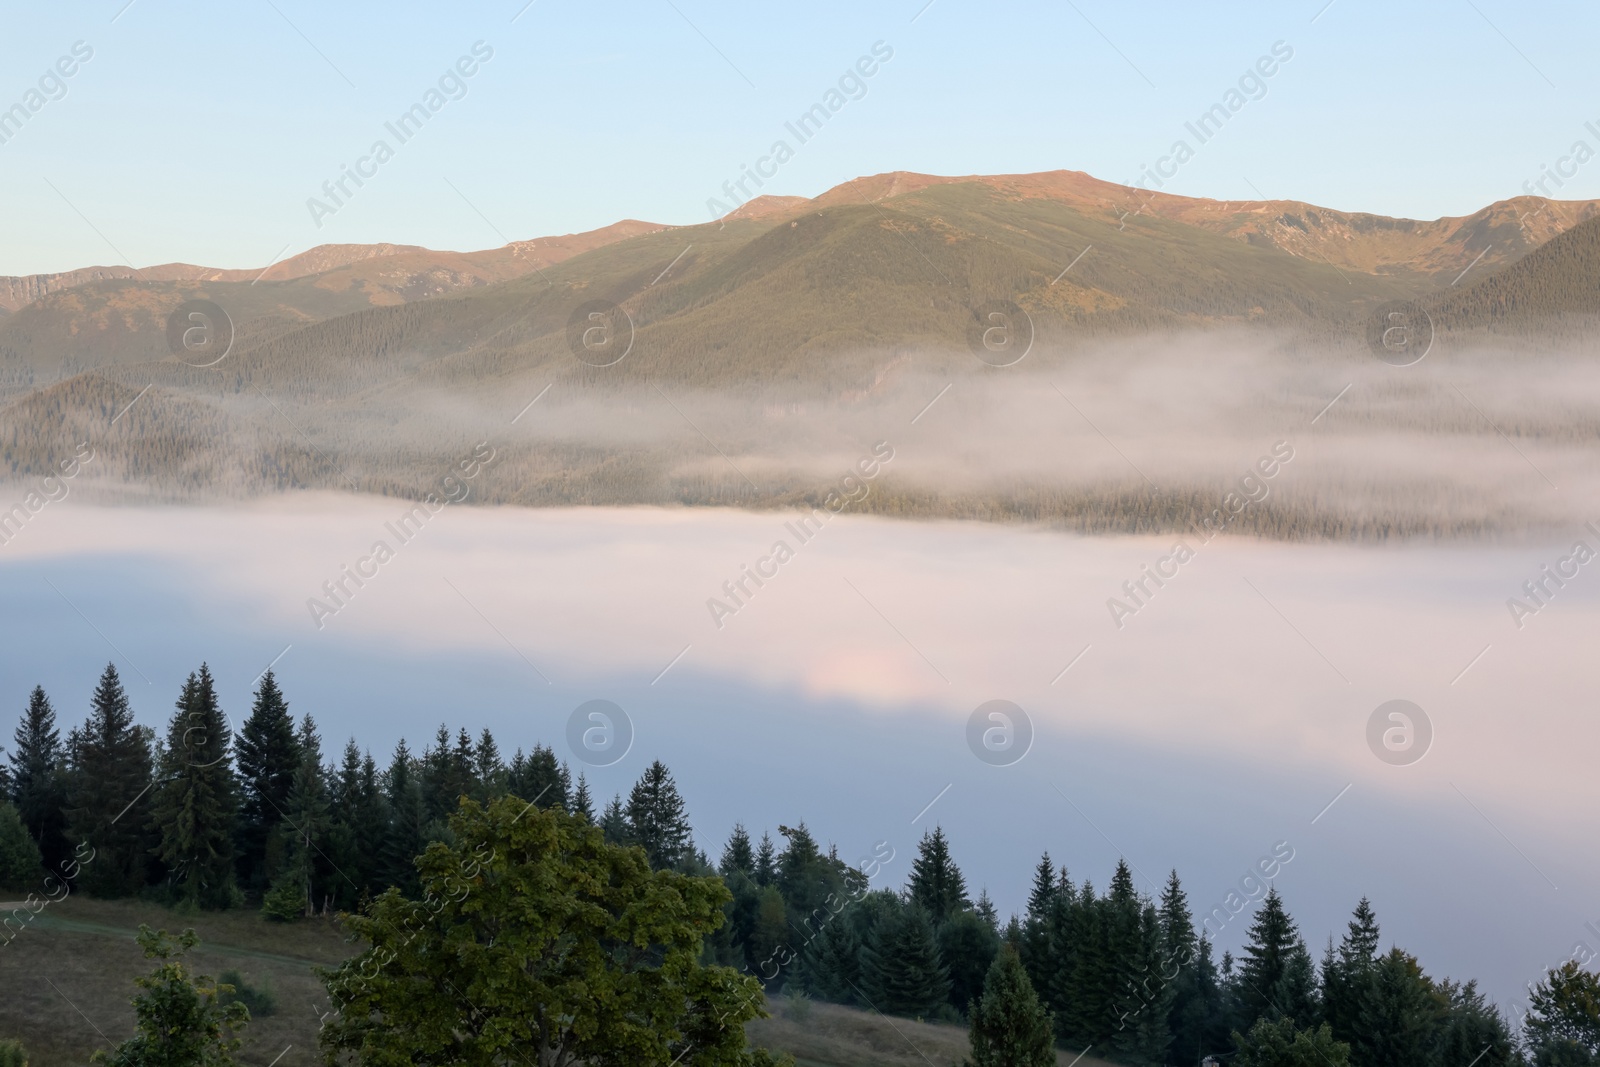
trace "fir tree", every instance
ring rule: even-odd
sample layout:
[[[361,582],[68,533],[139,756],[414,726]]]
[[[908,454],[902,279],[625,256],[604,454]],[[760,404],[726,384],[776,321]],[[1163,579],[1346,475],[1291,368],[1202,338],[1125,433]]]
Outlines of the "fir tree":
[[[731,877],[736,871],[752,878],[754,873],[754,853],[750,839],[742,823],[735,826],[725,847],[718,865],[719,872],[726,878]]]
[[[576,801],[569,798],[570,776],[565,766],[559,763],[552,749],[543,745],[536,745],[529,757],[524,760],[520,772],[512,776],[510,790],[516,795],[543,808],[567,808]],[[589,800],[585,786],[585,801]],[[592,822],[592,810],[588,816]]]
[[[502,761],[499,750],[490,730],[486,726],[481,732],[477,743],[473,750],[474,773],[475,783],[474,798],[483,804],[507,791],[507,770]]]
[[[571,803],[571,813],[590,824],[594,823],[594,813],[591,795],[585,776],[580,772],[578,784]]]
[[[1000,927],[997,909],[989,897],[985,886],[980,891],[980,896],[973,909],[978,916],[998,935]]]
[[[1054,1020],[1040,1002],[1014,947],[1007,945],[1002,947],[987,972],[981,998],[972,1004],[969,1037],[971,1053],[966,1067],[1054,1067],[1056,1060],[1053,1039]]]
[[[949,975],[940,956],[931,918],[921,906],[913,902],[902,905],[897,914],[878,924],[862,953],[862,976],[864,989],[873,1008],[887,1014],[921,1018],[933,1015],[948,998],[950,987]]]
[[[964,878],[950,854],[947,840],[939,826],[925,834],[919,845],[918,854],[913,861],[909,887],[910,897],[927,911],[936,923],[942,923],[959,911],[970,908]]]
[[[251,713],[235,738],[235,756],[240,787],[240,816],[238,826],[239,873],[244,885],[254,892],[261,892],[275,878],[283,860],[284,839],[278,830],[287,809],[290,787],[301,756],[295,744],[295,726],[272,670],[266,671],[257,687]]]
[[[624,810],[620,794],[614,794],[613,800],[607,805],[601,816],[599,824],[606,842],[614,844],[633,844],[627,817]]]
[[[69,735],[68,750],[69,767],[67,820],[68,836],[76,851],[88,847],[81,864],[81,884],[94,896],[123,896],[137,893],[144,885],[150,839],[146,828],[150,825],[152,770],[150,736],[134,723],[128,699],[113,665],[108,664],[93,693],[88,721]]]
[[[755,880],[758,886],[764,887],[773,884],[777,878],[777,869],[776,848],[768,833],[764,831],[762,839],[756,851],[755,864]]]
[[[999,934],[973,910],[963,910],[955,913],[937,928],[937,940],[941,958],[946,965],[950,980],[949,1002],[956,1011],[965,1013],[984,992],[985,982],[1000,946]]]
[[[1292,918],[1288,915],[1274,886],[1268,892],[1252,921],[1239,972],[1238,993],[1246,1026],[1251,1027],[1261,1018],[1292,1015],[1293,1005],[1279,1005],[1279,998],[1295,977],[1292,972],[1309,965],[1309,957]],[[1306,1019],[1304,1023],[1308,1025],[1314,1020]]]
[[[1161,899],[1163,973],[1171,975],[1171,1005],[1168,1012],[1167,1026],[1172,1038],[1173,1058],[1182,1063],[1198,1063],[1208,1050],[1204,1042],[1205,1006],[1201,1004],[1198,945],[1187,897],[1175,868],[1170,874]]]
[[[47,868],[54,870],[72,852],[65,835],[65,755],[56,726],[55,713],[42,687],[36,686],[14,735],[15,750],[9,756],[11,770],[8,795],[39,851]]]
[[[311,716],[305,715],[296,737],[301,760],[294,775],[284,825],[288,838],[288,848],[282,878],[285,884],[295,886],[303,896],[306,916],[312,916],[326,893],[323,882],[329,867],[323,855],[331,825],[326,777],[322,762],[320,737]]]
[[[1369,901],[1364,896],[1358,904],[1335,956],[1330,943],[1329,956],[1323,967],[1323,1002],[1327,1020],[1335,1039],[1349,1043],[1355,1042],[1362,1000],[1371,978],[1379,944],[1379,927]]]
[[[1412,956],[1396,948],[1376,959],[1370,979],[1362,993],[1355,1040],[1352,1045],[1352,1059],[1364,1067],[1404,1067],[1429,1061],[1448,1009],[1447,1003]]]
[[[384,881],[408,894],[415,894],[418,884],[415,868],[415,857],[423,851],[424,845],[422,831],[425,807],[421,784],[417,778],[415,762],[403,738],[398,742],[385,776],[385,792],[389,814],[388,832],[383,843],[381,870]]]
[[[216,697],[214,682],[205,664],[186,680],[176,705],[162,756],[162,779],[156,791],[153,817],[162,834],[154,853],[165,864],[173,894],[179,901],[208,908],[226,908],[235,902],[233,839],[237,814],[235,782],[229,758],[230,730]]]
[[[625,811],[629,836],[632,842],[642,847],[653,869],[677,869],[693,854],[691,830],[683,800],[669,771],[660,760],[652,762],[631,791]]]
[[[1510,1029],[1498,1008],[1488,1002],[1471,980],[1463,984],[1447,981],[1440,983],[1439,991],[1448,1003],[1448,1014],[1438,1041],[1436,1060],[1437,1067],[1509,1067],[1523,1062]],[[1600,1052],[1600,1001],[1596,1001],[1596,1050]]]
[[[804,956],[809,992],[820,999],[843,1004],[857,1004],[859,1000],[861,942],[850,923],[841,916],[823,927],[805,946]]]

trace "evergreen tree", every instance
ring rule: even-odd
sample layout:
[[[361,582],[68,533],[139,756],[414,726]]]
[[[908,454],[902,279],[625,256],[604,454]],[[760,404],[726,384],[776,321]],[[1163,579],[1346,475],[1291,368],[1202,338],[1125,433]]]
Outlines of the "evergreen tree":
[[[81,849],[85,843],[91,850],[81,862],[81,885],[93,895],[114,897],[135,894],[143,887],[151,838],[146,828],[150,825],[152,766],[150,736],[135,724],[128,700],[114,666],[108,664],[93,693],[88,721],[68,736],[67,837]]]
[[[535,746],[530,757],[524,760],[518,771],[511,776],[510,789],[514,794],[543,808],[559,807],[565,810],[575,803],[570,796],[570,776],[565,766],[559,763],[552,749],[541,744]],[[586,783],[579,783],[585,790],[584,800],[588,801]],[[588,817],[592,820],[592,810]]]
[[[1379,942],[1379,928],[1369,901],[1364,896],[1358,904],[1336,955],[1330,949],[1323,968],[1323,1003],[1326,1018],[1336,1039],[1348,1043],[1356,1041],[1359,1015],[1363,998],[1371,979]]]
[[[937,924],[944,922],[957,912],[971,908],[963,876],[950,854],[947,840],[939,826],[925,834],[920,843],[917,857],[913,860],[909,888],[910,897],[923,907]]]
[[[901,907],[896,915],[878,924],[862,953],[862,985],[872,1007],[887,1014],[921,1018],[931,1016],[947,1001],[950,988],[949,974],[940,956],[931,918],[921,906],[913,902]]]
[[[1375,961],[1371,978],[1362,995],[1355,1040],[1352,1045],[1352,1058],[1363,1067],[1407,1067],[1428,1061],[1432,1056],[1448,1010],[1448,1002],[1437,990],[1413,957],[1395,947]]]
[[[737,872],[753,878],[754,872],[754,853],[750,839],[743,825],[740,823],[735,825],[717,866],[720,872],[727,879]]]
[[[369,837],[361,814],[370,801],[364,794],[362,752],[353,736],[346,743],[337,772],[328,777],[329,807],[328,830],[323,851],[328,868],[335,875],[325,883],[325,891],[331,893],[335,907],[345,911],[358,906],[362,894],[369,886],[373,860],[369,843],[381,839],[381,826],[377,838]]]
[[[240,813],[237,835],[239,876],[245,887],[258,894],[274,880],[283,862],[284,837],[278,830],[285,814],[294,773],[301,759],[295,743],[295,725],[271,669],[263,675],[255,694],[251,714],[243,724],[235,741],[235,756],[240,787]]]
[[[571,813],[588,823],[593,824],[594,820],[594,812],[591,794],[585,776],[580,772],[579,781],[571,802]]]
[[[15,748],[9,757],[11,770],[7,794],[37,846],[46,867],[54,871],[72,852],[65,834],[65,755],[56,726],[55,713],[42,687],[36,686],[14,735]]]
[[[198,673],[189,675],[178,699],[162,755],[161,781],[156,790],[152,814],[161,836],[154,852],[166,867],[173,895],[180,901],[208,908],[224,908],[236,903],[233,840],[237,815],[235,783],[229,757],[230,730],[217,700],[214,682],[204,663]]]
[[[485,804],[491,798],[504,794],[507,790],[507,769],[503,764],[499,750],[490,730],[486,726],[481,732],[472,754],[474,763],[473,772],[475,784],[474,798]]]
[[[1019,955],[1034,987],[1050,1004],[1055,1002],[1055,987],[1058,982],[1059,962],[1053,958],[1051,943],[1051,906],[1056,894],[1055,869],[1047,851],[1036,867],[1022,927],[1022,937],[1019,947]],[[1064,1022],[1058,1012],[1058,1022]]]
[[[386,773],[384,782],[389,818],[388,832],[383,843],[381,869],[384,882],[399,888],[408,895],[416,894],[418,884],[415,874],[415,859],[423,850],[424,844],[422,832],[425,808],[422,785],[418,779],[416,764],[403,737],[397,745]]]
[[[1115,975],[1110,960],[1107,925],[1107,910],[1090,881],[1086,878],[1079,889],[1077,905],[1070,910],[1072,920],[1067,937],[1074,948],[1069,971],[1062,972],[1060,1000],[1065,1009],[1065,1019],[1058,1019],[1064,1039],[1079,1047],[1104,1044],[1110,1037],[1115,1018]]]
[[[974,907],[975,912],[998,936],[1000,928],[998,912],[992,901],[989,897],[985,886],[980,891],[980,896]]]
[[[305,715],[296,738],[301,760],[293,778],[284,826],[288,839],[287,855],[281,878],[286,885],[292,885],[303,895],[305,912],[308,917],[314,914],[319,903],[325,900],[328,890],[325,884],[329,871],[324,852],[331,826],[327,784],[322,761],[320,736],[310,715]]]
[[[637,843],[632,840],[627,817],[624,810],[620,794],[615,794],[612,801],[607,805],[601,816],[599,824],[607,843],[623,845]]]
[[[1238,1048],[1237,1058],[1232,1061],[1232,1067],[1348,1067],[1352,1063],[1350,1046],[1335,1040],[1326,1024],[1317,1029],[1297,1030],[1291,1017],[1280,1017],[1275,1019],[1261,1018],[1245,1036],[1235,1032],[1233,1036]]]
[[[1204,1031],[1208,1007],[1201,1002],[1201,983],[1198,942],[1187,897],[1175,868],[1170,874],[1161,899],[1162,954],[1163,974],[1171,975],[1171,1004],[1168,1011],[1167,1028],[1172,1037],[1172,1055],[1179,1063],[1198,1063],[1208,1051]]]
[[[937,940],[941,957],[948,970],[951,988],[949,1002],[956,1011],[964,1013],[984,992],[986,980],[1001,946],[998,934],[990,924],[971,909],[956,912],[937,928]]]
[[[683,800],[669,771],[660,760],[652,762],[631,791],[625,811],[630,840],[643,848],[653,869],[679,869],[692,854],[693,845],[690,825]]]
[[[1437,1067],[1509,1067],[1523,1062],[1510,1028],[1498,1008],[1488,1002],[1477,989],[1475,980],[1462,984],[1446,981],[1440,984],[1440,991],[1448,1003],[1448,1014],[1439,1038],[1436,1054]]]
[[[859,1004],[861,941],[850,922],[842,915],[827,924],[806,945],[804,955],[809,994],[834,1003]]]
[[[1524,1037],[1537,1067],[1586,1067],[1600,1062],[1600,974],[1585,971],[1575,960],[1569,960],[1558,968],[1551,969],[1531,992],[1529,1010],[1523,1021]]]
[[[777,878],[776,848],[768,833],[764,831],[762,839],[757,849],[755,861],[755,880],[758,885],[763,887],[773,884]]]
[[[969,1036],[971,1053],[966,1067],[1054,1067],[1056,1060],[1053,1039],[1054,1020],[1039,1000],[1014,947],[1007,945],[1002,947],[987,972],[981,998],[972,1003]]]
[[[1274,886],[1268,892],[1252,921],[1239,972],[1238,993],[1244,1013],[1244,1023],[1252,1028],[1257,1019],[1290,1015],[1295,1005],[1279,1005],[1279,997],[1296,983],[1302,967],[1309,968],[1309,957],[1292,918],[1288,915]]]

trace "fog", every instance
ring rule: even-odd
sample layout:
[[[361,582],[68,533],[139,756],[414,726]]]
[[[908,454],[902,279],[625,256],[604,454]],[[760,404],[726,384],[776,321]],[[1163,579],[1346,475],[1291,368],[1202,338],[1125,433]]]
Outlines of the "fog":
[[[68,723],[80,717],[99,666],[113,659],[129,680],[142,721],[163,724],[184,673],[209,658],[237,722],[255,677],[272,661],[296,710],[315,714],[331,750],[352,733],[382,757],[402,734],[417,747],[439,724],[493,727],[505,752],[545,740],[567,757],[566,718],[582,699],[615,699],[633,718],[637,738],[621,763],[587,770],[600,796],[625,788],[651,758],[665,758],[682,779],[701,845],[714,854],[736,818],[760,828],[804,817],[847,858],[891,839],[906,862],[927,825],[944,824],[975,888],[985,883],[1002,909],[1021,909],[1030,868],[1043,849],[1102,886],[1120,852],[1156,883],[1175,865],[1204,912],[1277,840],[1298,850],[1280,885],[1315,951],[1364,892],[1373,896],[1386,932],[1436,972],[1477,977],[1509,1007],[1524,982],[1569,953],[1594,915],[1600,862],[1570,842],[1594,839],[1592,760],[1600,729],[1592,713],[1600,584],[1586,563],[1518,619],[1506,604],[1581,539],[1600,550],[1600,538],[1580,526],[1519,544],[1292,544],[1237,536],[1082,537],[1033,526],[896,520],[852,513],[879,492],[881,472],[795,533],[803,511],[660,508],[535,509],[446,505],[420,519],[403,501],[306,494],[221,507],[99,508],[74,495],[43,508],[0,549],[12,602],[2,699],[19,711],[32,684],[44,682]],[[987,766],[966,746],[968,716],[993,698],[1017,702],[1038,731],[1031,750],[1013,766]],[[1368,719],[1390,699],[1413,700],[1432,722],[1433,742],[1419,762],[1391,766],[1367,745]],[[1242,918],[1218,935],[1224,947],[1242,938]],[[914,454],[908,439],[883,472]]]

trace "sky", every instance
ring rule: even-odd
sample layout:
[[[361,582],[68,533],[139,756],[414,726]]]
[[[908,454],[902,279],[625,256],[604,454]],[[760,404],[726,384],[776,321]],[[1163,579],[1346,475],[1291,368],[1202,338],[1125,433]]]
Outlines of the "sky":
[[[1186,135],[1185,128],[1263,61],[1271,76],[1246,82],[1247,102],[1163,184],[1164,191],[1226,199],[1292,198],[1337,208],[1420,218],[1460,215],[1519,192],[1564,158],[1567,176],[1545,188],[1562,199],[1600,198],[1600,162],[1570,160],[1576,140],[1600,150],[1600,74],[1589,53],[1600,23],[1593,5],[1473,0],[1393,5],[1354,0],[1208,4],[1008,3],[935,0],[766,6],[675,0],[429,4],[254,0],[228,5],[141,0],[100,0],[69,5],[29,5],[10,13],[0,48],[0,109],[22,103],[27,119],[0,130],[0,274],[45,273],[96,264],[185,262],[248,269],[323,243],[392,242],[461,250],[600,227],[625,217],[679,225],[707,221],[725,188],[784,139],[792,150],[760,191],[809,197],[852,177],[895,170],[951,174],[1081,170],[1111,181],[1132,181]],[[802,144],[784,126],[841,85],[827,125]],[[385,128],[443,80],[425,124],[402,142]],[[356,165],[370,175],[333,203],[322,188]],[[381,138],[391,154],[363,164]]]

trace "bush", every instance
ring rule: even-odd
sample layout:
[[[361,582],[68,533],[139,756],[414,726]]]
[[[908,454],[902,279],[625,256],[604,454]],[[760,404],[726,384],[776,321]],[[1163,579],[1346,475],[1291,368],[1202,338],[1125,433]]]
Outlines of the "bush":
[[[38,847],[23,824],[15,807],[9,803],[0,803],[0,889],[17,890],[37,887],[43,876],[42,861]]]
[[[276,998],[269,985],[265,983],[259,988],[249,985],[238,970],[225,970],[220,974],[219,984],[232,987],[232,991],[220,993],[220,1000],[224,1004],[237,1002],[246,1005],[253,1019],[276,1014]]]
[[[294,922],[303,917],[305,912],[305,895],[298,883],[280,882],[264,895],[261,912],[269,921],[284,922]]]
[[[28,1067],[28,1059],[23,1046],[19,1041],[12,1039],[0,1040],[0,1067]]]

